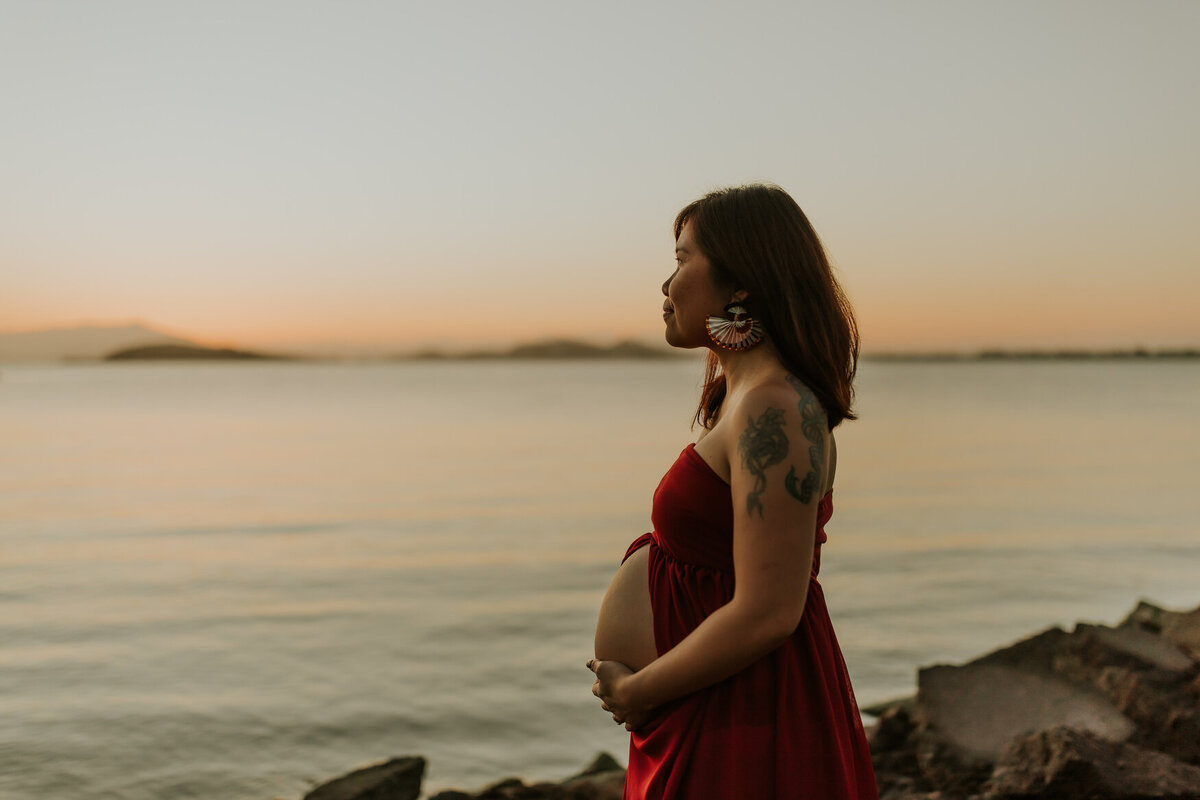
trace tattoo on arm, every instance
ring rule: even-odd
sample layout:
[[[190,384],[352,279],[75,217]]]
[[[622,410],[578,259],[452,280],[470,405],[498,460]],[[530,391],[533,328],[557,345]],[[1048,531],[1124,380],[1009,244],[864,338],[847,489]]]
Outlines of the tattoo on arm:
[[[795,465],[791,466],[785,480],[785,486],[790,494],[803,503],[807,504],[811,501],[821,482],[821,474],[825,461],[825,432],[827,428],[827,419],[823,409],[811,391],[801,382],[793,376],[788,375],[787,380],[800,395],[801,430],[809,443],[809,453],[810,469],[802,480],[798,480]]]
[[[758,419],[749,418],[747,427],[739,438],[738,449],[745,467],[755,478],[754,486],[747,496],[747,513],[751,514],[756,510],[763,517],[763,509],[760,496],[766,487],[765,469],[784,460],[788,454],[789,444],[783,429],[784,410],[768,407]]]

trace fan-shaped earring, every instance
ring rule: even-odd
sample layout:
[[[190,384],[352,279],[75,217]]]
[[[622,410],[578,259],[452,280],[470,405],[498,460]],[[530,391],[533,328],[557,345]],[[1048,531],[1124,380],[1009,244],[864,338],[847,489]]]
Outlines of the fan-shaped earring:
[[[729,350],[738,351],[747,349],[759,343],[764,338],[764,328],[760,321],[749,316],[747,309],[736,301],[723,307],[725,312],[732,315],[732,319],[711,315],[706,318],[706,326],[710,337],[715,344]]]

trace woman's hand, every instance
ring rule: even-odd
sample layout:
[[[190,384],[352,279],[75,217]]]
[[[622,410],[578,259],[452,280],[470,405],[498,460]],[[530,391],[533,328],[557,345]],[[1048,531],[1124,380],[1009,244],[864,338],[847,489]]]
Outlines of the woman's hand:
[[[631,695],[629,679],[635,672],[624,664],[616,661],[605,661],[593,659],[586,665],[597,676],[592,688],[592,693],[601,700],[601,708],[611,713],[613,720],[618,724],[623,724],[628,731],[636,730],[646,723],[650,716],[650,709],[639,708]]]

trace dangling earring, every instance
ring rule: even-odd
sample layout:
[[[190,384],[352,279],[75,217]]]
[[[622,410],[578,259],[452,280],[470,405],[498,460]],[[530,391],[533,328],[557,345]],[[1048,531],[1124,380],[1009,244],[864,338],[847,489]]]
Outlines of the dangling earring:
[[[760,321],[749,316],[747,309],[738,302],[732,302],[724,307],[725,312],[732,315],[732,319],[713,315],[706,317],[706,326],[710,337],[714,343],[723,348],[735,351],[745,350],[759,343],[764,338],[764,328]]]

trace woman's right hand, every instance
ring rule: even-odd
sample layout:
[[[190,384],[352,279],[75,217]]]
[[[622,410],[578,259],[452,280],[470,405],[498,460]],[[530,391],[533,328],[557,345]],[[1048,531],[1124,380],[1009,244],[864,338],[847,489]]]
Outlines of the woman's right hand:
[[[586,665],[597,676],[592,688],[592,693],[601,700],[601,707],[610,713],[617,724],[623,724],[628,731],[633,731],[643,726],[651,717],[651,709],[639,707],[635,698],[631,696],[629,679],[635,672],[626,665],[616,661],[605,661],[593,659]]]

